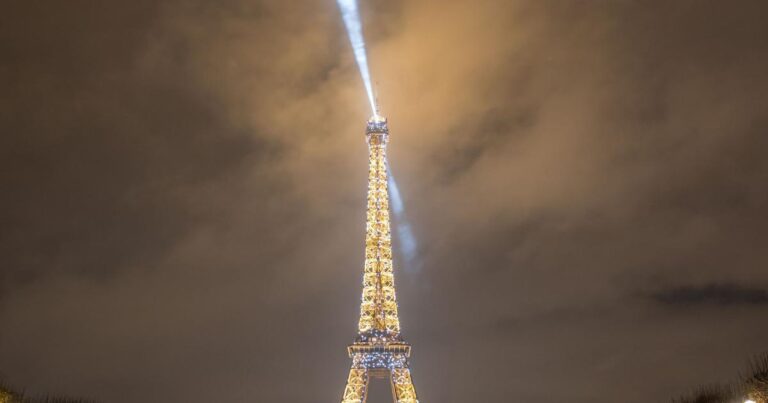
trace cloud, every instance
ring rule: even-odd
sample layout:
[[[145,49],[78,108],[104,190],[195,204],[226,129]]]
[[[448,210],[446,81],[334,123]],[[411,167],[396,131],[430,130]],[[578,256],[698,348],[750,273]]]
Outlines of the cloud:
[[[768,304],[768,290],[752,287],[745,287],[732,284],[711,284],[699,287],[689,286],[684,286],[671,288],[659,291],[651,295],[651,298],[660,303],[668,305],[673,305],[692,306],[706,304],[720,305],[724,306],[741,305],[763,305]]]
[[[748,306],[767,285],[764,218],[768,201],[764,105],[768,103],[765,8],[763,2],[557,2],[553,1],[362,1],[372,74],[392,130],[389,155],[418,245],[419,272],[395,268],[405,337],[414,344],[414,376],[424,401],[643,402],[666,399],[692,386],[730,376],[748,354],[764,349],[764,314],[757,309],[723,310],[718,305]],[[366,153],[363,134],[367,102],[335,2],[233,1],[100,2],[17,3],[0,16],[0,85],[0,179],[4,196],[1,217],[0,371],[29,390],[67,393],[111,401],[310,401],[338,399],[349,363],[343,348],[355,331],[362,271]],[[651,304],[636,297],[639,290],[650,290]],[[673,307],[696,304],[696,316]]]

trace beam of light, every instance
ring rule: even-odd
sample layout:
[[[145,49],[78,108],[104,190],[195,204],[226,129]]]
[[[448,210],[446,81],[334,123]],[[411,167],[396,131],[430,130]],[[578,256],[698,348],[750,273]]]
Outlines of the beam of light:
[[[362,24],[358,9],[357,0],[337,0],[354,53],[355,57],[368,97],[371,107],[372,113],[376,116],[376,107],[368,65],[364,38],[363,35]]]
[[[388,172],[388,185],[392,208],[397,220],[397,232],[402,254],[407,262],[406,268],[416,269],[418,268],[415,260],[417,248],[417,243],[409,222],[405,214],[403,202],[395,179],[390,169]]]
[[[404,211],[404,205],[402,199],[400,195],[399,190],[393,175],[390,170],[388,173],[388,178],[392,207],[396,215],[402,215]]]

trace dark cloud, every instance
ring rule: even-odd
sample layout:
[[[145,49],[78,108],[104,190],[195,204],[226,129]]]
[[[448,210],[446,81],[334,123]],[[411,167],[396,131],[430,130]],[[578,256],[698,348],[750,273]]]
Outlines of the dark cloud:
[[[676,287],[654,293],[651,297],[655,300],[663,304],[676,305],[691,305],[710,304],[727,306],[734,305],[761,305],[768,304],[768,291],[760,288],[746,287],[730,284],[712,284],[698,287],[690,286]]]
[[[401,270],[407,262],[395,261],[404,334],[414,345],[414,377],[423,401],[659,402],[699,384],[724,380],[736,373],[748,355],[765,350],[765,315],[768,164],[765,160],[768,94],[768,27],[764,2],[667,1],[482,1],[363,1],[372,72],[393,131],[389,154],[418,244],[418,270]],[[0,373],[31,391],[58,392],[116,402],[155,401],[332,401],[340,396],[348,363],[344,348],[354,335],[360,288],[366,152],[362,130],[366,115],[365,98],[335,2],[227,1],[116,1],[20,2],[7,6],[0,18],[0,184]]]

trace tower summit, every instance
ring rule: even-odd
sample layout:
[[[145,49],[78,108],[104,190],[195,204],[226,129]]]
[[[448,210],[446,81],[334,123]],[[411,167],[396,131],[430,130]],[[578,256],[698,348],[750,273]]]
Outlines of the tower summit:
[[[353,344],[347,347],[352,364],[341,403],[365,403],[370,377],[389,378],[396,403],[418,403],[409,368],[410,346],[401,336],[394,280],[392,258],[386,147],[389,137],[387,119],[376,114],[367,122],[366,135],[369,151],[369,167],[367,201],[364,275],[358,334]]]

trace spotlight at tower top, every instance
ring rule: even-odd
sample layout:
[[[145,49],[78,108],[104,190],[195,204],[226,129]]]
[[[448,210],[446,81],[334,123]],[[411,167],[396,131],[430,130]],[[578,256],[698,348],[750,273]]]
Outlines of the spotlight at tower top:
[[[337,0],[344,22],[360,73],[362,79],[366,90],[371,109],[374,115],[377,115],[376,103],[374,97],[372,83],[368,66],[366,50],[362,27],[362,23],[359,12],[357,0]]]

